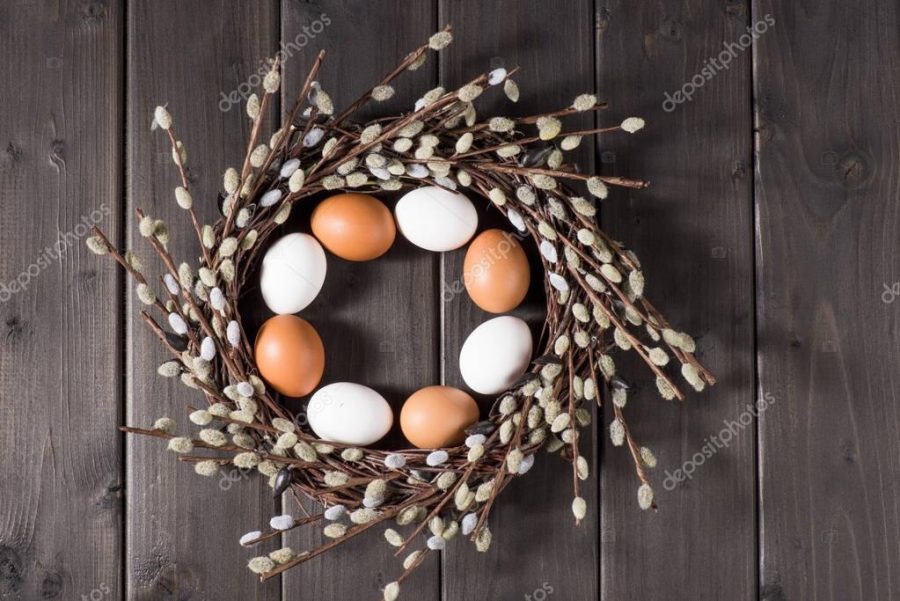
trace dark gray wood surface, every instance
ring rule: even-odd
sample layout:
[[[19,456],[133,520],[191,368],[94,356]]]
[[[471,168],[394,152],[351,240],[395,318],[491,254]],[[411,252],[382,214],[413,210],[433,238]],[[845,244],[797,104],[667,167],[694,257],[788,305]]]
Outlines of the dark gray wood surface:
[[[0,600],[62,599],[336,601],[376,599],[400,567],[378,532],[261,586],[244,566],[249,555],[236,540],[282,510],[295,511],[291,499],[276,499],[258,477],[201,479],[154,440],[120,436],[117,424],[147,425],[167,414],[187,428],[186,406],[203,400],[155,373],[165,354],[138,318],[133,286],[109,263],[84,250],[79,224],[97,221],[119,242],[136,243],[148,272],[159,273],[150,251],[137,239],[135,207],[169,222],[175,255],[198,251],[172,193],[178,178],[165,137],[150,131],[152,108],[166,102],[185,142],[200,215],[211,221],[223,170],[239,162],[250,122],[229,99],[282,44],[296,46],[285,62],[284,100],[289,102],[317,51],[329,50],[320,79],[339,105],[349,100],[441,25],[452,22],[457,41],[436,61],[406,79],[383,111],[404,110],[433,85],[455,85],[499,60],[519,68],[522,102],[479,99],[481,113],[524,114],[567,105],[577,93],[595,91],[612,106],[595,117],[599,126],[636,114],[648,120],[640,135],[606,135],[594,149],[582,147],[580,167],[653,181],[647,191],[614,191],[602,209],[602,224],[643,258],[649,296],[666,315],[697,337],[699,354],[720,380],[715,389],[669,404],[645,386],[625,409],[638,440],[654,449],[660,463],[652,476],[660,511],[640,512],[630,457],[607,442],[608,415],[597,417],[589,519],[576,530],[569,511],[570,481],[555,458],[541,458],[532,472],[506,490],[492,520],[494,547],[484,556],[460,539],[405,583],[403,599],[458,601],[637,599],[710,600],[900,600],[900,423],[896,379],[900,268],[896,268],[898,218],[900,9],[893,0],[854,3],[577,0],[558,4],[532,0],[319,0],[159,0],[58,2],[14,0],[0,4],[0,207],[0,325]],[[329,351],[326,379],[362,381],[382,391],[397,409],[415,388],[438,382],[460,384],[456,357],[468,331],[488,317],[462,295],[444,295],[461,270],[463,252],[432,256],[400,241],[385,259],[361,266],[330,258],[328,286],[309,312]],[[544,294],[537,285],[517,314],[539,325]],[[699,73],[690,101],[663,103]],[[292,534],[282,542],[300,550],[316,542],[314,535]],[[748,48],[740,47],[747,26],[767,24]],[[59,260],[46,252],[62,234],[69,243]],[[768,407],[745,425],[749,404],[761,399]],[[495,211],[481,211],[482,226],[502,224]],[[694,474],[680,483],[669,478],[688,465]],[[709,63],[731,48],[728,69]],[[622,362],[622,369],[638,380],[640,366]],[[307,213],[300,209],[291,224],[300,229]],[[9,289],[20,276],[27,290]]]
[[[90,3],[77,8],[13,2],[0,4],[0,128],[3,152],[0,156],[0,288],[0,588],[0,599],[80,599],[82,595],[122,598],[124,549],[122,437],[115,431],[122,418],[121,401],[123,362],[120,352],[124,342],[119,300],[123,279],[112,264],[101,262],[83,246],[91,224],[102,223],[116,236],[120,232],[123,153],[123,12],[119,7]]]
[[[227,1],[193,2],[147,0],[128,4],[127,197],[122,207],[130,247],[137,249],[149,274],[159,274],[157,257],[138,233],[134,210],[139,208],[168,224],[171,238],[170,248],[174,257],[195,257],[199,249],[193,229],[174,200],[173,189],[181,182],[166,136],[150,129],[155,105],[166,104],[174,117],[174,129],[188,152],[187,166],[195,198],[216,199],[225,168],[242,161],[250,122],[239,105],[227,111],[219,110],[220,94],[236,90],[260,68],[260,58],[274,53],[278,43],[278,10],[275,2],[236,3]],[[191,466],[177,461],[160,440],[131,436],[127,438],[126,578],[128,599],[152,601],[163,599],[233,599],[269,601],[281,598],[278,581],[259,584],[245,566],[249,553],[237,544],[242,533],[264,527],[277,508],[270,490],[259,477],[229,470],[209,479],[195,475]],[[129,281],[125,317],[128,322],[126,423],[147,427],[164,414],[178,421],[182,433],[196,431],[187,418],[186,405],[203,406],[204,399],[175,380],[158,377],[155,366],[170,358],[137,314],[141,306]],[[219,215],[214,202],[196,202],[199,220],[209,223]]]
[[[603,495],[602,590],[605,598],[660,599],[675,594],[677,598],[749,600],[756,597],[756,550],[755,429],[753,424],[722,437],[728,422],[737,421],[754,400],[752,152],[749,123],[751,109],[750,50],[737,54],[728,70],[721,71],[696,90],[692,101],[673,107],[662,102],[696,74],[709,57],[717,57],[724,44],[738,40],[751,19],[745,2],[718,4],[668,2],[640,4],[612,0],[598,4],[598,87],[612,105],[602,117],[613,123],[637,113],[647,120],[647,130],[634,136],[618,133],[605,136],[600,140],[600,168],[605,174],[649,178],[650,189],[610,195],[601,214],[602,225],[641,256],[647,280],[646,295],[676,324],[692,333],[697,341],[697,355],[718,378],[718,385],[681,403],[661,401],[652,384],[633,397],[625,410],[637,439],[655,452],[658,460],[654,484],[660,509],[654,516],[634,511],[636,488],[626,453],[606,441],[600,485]],[[693,472],[681,483],[667,477],[681,468]],[[646,366],[622,362],[629,374],[643,373]],[[729,441],[720,447],[711,437]]]
[[[898,207],[898,103],[900,80],[897,70],[900,9],[896,2],[870,2],[852,7],[835,3],[812,8],[777,2],[754,2],[755,18],[771,15],[776,24],[758,49],[755,110],[758,156],[756,180],[759,391],[776,400],[760,421],[760,593],[772,599],[900,599],[898,532],[900,528],[900,415],[897,380],[898,290]]]

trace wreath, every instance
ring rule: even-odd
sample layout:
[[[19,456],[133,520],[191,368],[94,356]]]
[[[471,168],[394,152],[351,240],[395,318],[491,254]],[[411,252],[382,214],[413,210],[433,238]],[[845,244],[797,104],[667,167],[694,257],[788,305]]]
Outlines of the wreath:
[[[264,119],[280,87],[280,64],[276,58],[262,83],[261,96],[251,95],[245,108],[253,124],[242,168],[226,170],[218,202],[222,216],[215,224],[201,224],[194,210],[184,148],[166,107],[155,107],[154,123],[168,138],[181,181],[173,196],[191,222],[201,248],[195,264],[176,261],[169,252],[167,224],[137,209],[139,231],[162,261],[162,276],[152,284],[134,252],[118,250],[97,227],[86,243],[95,254],[111,256],[135,279],[142,317],[172,356],[157,371],[203,393],[207,408],[188,408],[190,421],[200,430],[195,436],[178,435],[173,419],[163,416],[149,428],[123,427],[123,431],[168,439],[168,448],[206,477],[225,469],[255,470],[266,476],[276,495],[291,490],[320,504],[321,512],[301,518],[274,516],[267,529],[247,533],[239,543],[250,548],[276,538],[284,531],[305,526],[321,528],[328,542],[301,552],[284,547],[249,560],[249,568],[264,581],[313,558],[378,525],[403,559],[403,572],[384,588],[384,600],[397,599],[401,583],[432,553],[459,534],[471,539],[479,552],[488,550],[492,537],[487,521],[498,496],[514,477],[527,473],[541,447],[571,464],[575,524],[587,514],[579,483],[589,477],[589,464],[580,451],[580,430],[590,424],[592,403],[612,402],[611,443],[628,448],[639,483],[636,498],[641,509],[656,508],[647,470],[657,464],[652,452],[635,441],[623,415],[632,384],[618,373],[613,354],[631,350],[645,362],[659,394],[666,400],[683,399],[678,379],[698,391],[715,381],[694,356],[694,339],[672,327],[644,296],[644,277],[637,256],[596,226],[596,207],[612,187],[645,188],[646,182],[618,177],[583,174],[566,161],[566,153],[596,134],[640,131],[644,120],[632,116],[615,126],[564,132],[564,117],[607,107],[592,94],[580,94],[568,108],[521,118],[498,116],[479,121],[474,104],[481,94],[500,88],[512,103],[520,97],[512,69],[496,68],[451,91],[439,87],[426,92],[408,113],[356,125],[350,120],[361,106],[393,97],[395,78],[418,67],[453,40],[449,26],[434,35],[340,114],[316,80],[325,52],[317,56],[284,123],[267,144],[260,142]],[[485,419],[468,426],[464,444],[432,449],[382,450],[320,439],[286,409],[259,370],[249,335],[242,325],[239,300],[270,238],[282,229],[295,202],[314,201],[330,190],[384,195],[425,185],[484,199],[539,248],[547,303],[539,351],[523,375],[499,395]]]

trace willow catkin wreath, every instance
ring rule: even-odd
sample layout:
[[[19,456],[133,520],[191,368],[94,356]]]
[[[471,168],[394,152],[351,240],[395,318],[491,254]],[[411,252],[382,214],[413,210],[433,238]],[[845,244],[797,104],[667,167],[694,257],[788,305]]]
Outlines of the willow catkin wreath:
[[[262,124],[280,86],[278,58],[263,82],[262,97],[250,96],[246,109],[253,125],[242,168],[226,170],[220,204],[223,216],[213,225],[200,225],[185,172],[186,155],[165,107],[156,107],[154,123],[167,134],[181,179],[174,198],[189,217],[201,247],[197,266],[177,264],[169,252],[166,224],[138,210],[139,230],[162,260],[163,274],[156,287],[147,280],[136,254],[118,251],[98,228],[86,243],[96,254],[110,254],[135,279],[142,317],[172,355],[157,371],[203,393],[209,407],[190,410],[190,421],[201,429],[196,437],[176,436],[174,420],[160,417],[151,429],[122,428],[129,432],[169,439],[168,446],[201,475],[213,476],[225,465],[262,472],[277,495],[289,489],[321,504],[322,512],[297,519],[286,515],[271,518],[269,530],[249,532],[239,543],[256,546],[296,527],[319,524],[329,542],[300,553],[284,547],[249,560],[249,568],[265,580],[325,552],[375,526],[393,521],[404,533],[387,527],[384,538],[404,557],[402,574],[384,588],[384,599],[397,599],[400,585],[431,551],[439,550],[459,532],[472,539],[480,552],[488,549],[492,537],[487,522],[498,495],[515,476],[527,473],[541,447],[571,463],[576,524],[587,514],[578,483],[588,477],[588,462],[580,453],[579,429],[591,423],[591,405],[608,395],[614,409],[609,431],[613,445],[629,447],[639,482],[637,498],[641,509],[655,507],[646,469],[656,465],[652,451],[635,443],[623,414],[631,384],[617,374],[612,351],[633,350],[648,366],[663,399],[683,399],[672,365],[696,391],[715,381],[695,358],[693,338],[674,329],[643,296],[644,279],[637,257],[596,227],[594,198],[605,199],[610,186],[645,188],[645,181],[578,173],[564,156],[589,135],[620,130],[631,133],[643,128],[643,120],[632,117],[613,127],[563,132],[561,117],[605,108],[591,93],[578,96],[569,108],[530,117],[478,120],[473,102],[492,87],[501,87],[511,102],[519,98],[512,70],[494,69],[451,91],[439,87],[425,93],[411,112],[359,126],[349,120],[367,101],[382,102],[395,94],[391,82],[402,73],[422,66],[430,50],[442,50],[452,40],[449,26],[433,36],[339,115],[316,80],[325,52],[319,53],[284,124],[268,144],[260,143]],[[275,400],[258,374],[238,302],[259,250],[287,219],[293,204],[328,190],[395,191],[425,183],[449,189],[463,188],[486,199],[539,248],[546,279],[547,314],[541,339],[542,351],[521,379],[495,402],[486,420],[472,426],[465,445],[447,449],[381,451],[320,441]]]

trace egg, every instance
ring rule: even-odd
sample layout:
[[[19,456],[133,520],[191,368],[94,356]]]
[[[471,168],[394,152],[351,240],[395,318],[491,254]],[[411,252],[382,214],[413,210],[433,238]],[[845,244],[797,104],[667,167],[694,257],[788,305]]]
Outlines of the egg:
[[[324,369],[324,348],[321,338],[311,324],[298,316],[290,315],[278,315],[267,320],[260,329],[256,338],[254,352],[256,364],[263,378],[277,391],[290,397],[301,397],[315,389],[321,379]]]
[[[319,438],[326,441],[363,446],[373,444],[387,434],[393,424],[393,413],[387,401],[375,390],[360,384],[345,382],[328,384],[314,393],[307,407],[307,416],[310,427]]]
[[[390,210],[382,203],[370,195],[355,193],[345,193],[332,196],[321,202],[312,213],[311,226],[313,233],[323,246],[338,257],[352,261],[368,261],[376,258],[388,251],[395,239],[396,229]]]
[[[527,293],[530,281],[530,268],[524,251],[518,241],[510,234],[498,229],[491,229],[483,232],[474,239],[466,252],[463,269],[463,279],[467,292],[475,304],[485,311],[493,313],[502,313],[512,310],[523,301]]]
[[[400,426],[405,437],[417,448],[434,449],[459,445],[463,442],[466,436],[463,430],[479,420],[479,409],[474,399],[464,391],[448,386],[431,386],[420,389],[410,396],[403,405],[400,415]]]
[[[463,246],[475,233],[478,223],[478,215],[472,202],[463,194],[434,186],[426,186],[410,191],[399,200],[395,208],[397,225],[403,235],[413,244],[423,249],[438,252],[449,251]]]
[[[495,394],[507,390],[528,368],[532,352],[532,336],[527,324],[521,319],[511,316],[501,316],[486,321],[473,330],[466,339],[462,347],[459,358],[459,367],[463,380],[473,390],[482,394]]]
[[[324,283],[327,265],[324,251],[318,241],[312,236],[302,233],[293,233],[284,236],[275,242],[267,251],[262,261],[260,280],[261,293],[266,304],[271,311],[278,314],[288,314],[297,312],[305,308],[316,298]]]

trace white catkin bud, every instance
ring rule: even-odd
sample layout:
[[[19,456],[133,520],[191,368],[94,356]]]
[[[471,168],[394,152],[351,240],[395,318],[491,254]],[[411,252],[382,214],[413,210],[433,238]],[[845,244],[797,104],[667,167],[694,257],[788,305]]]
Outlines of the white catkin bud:
[[[512,79],[507,78],[504,83],[504,92],[508,99],[514,103],[518,101],[520,94],[518,86]]]
[[[191,422],[197,425],[202,426],[206,426],[212,421],[213,417],[207,410],[197,410],[190,413],[189,418]]]
[[[176,202],[180,208],[187,210],[191,209],[193,201],[192,197],[190,193],[187,189],[182,186],[177,186],[175,192]]]
[[[634,133],[640,130],[645,126],[645,122],[643,119],[636,117],[629,117],[622,121],[621,128],[628,133]]]
[[[476,444],[469,449],[467,456],[467,461],[471,463],[475,462],[479,460],[483,457],[485,450],[483,444]]]
[[[585,457],[579,456],[576,461],[576,471],[579,479],[583,481],[587,480],[589,476],[590,471],[588,463]]]
[[[512,450],[507,454],[506,461],[507,469],[510,473],[514,474],[518,473],[522,461],[524,456],[520,449],[517,448]]]
[[[258,117],[260,110],[260,102],[258,97],[256,93],[251,94],[246,103],[246,112],[248,116],[252,119],[256,119]]]
[[[185,454],[190,452],[194,449],[191,439],[184,437],[176,437],[169,440],[167,447],[169,450],[178,454]]]
[[[99,236],[94,235],[87,238],[86,243],[87,247],[95,254],[99,255],[103,255],[108,254],[109,248],[107,245]]]
[[[296,456],[306,462],[313,462],[317,460],[317,455],[316,451],[312,446],[305,442],[300,442],[292,448]]]
[[[642,484],[639,488],[637,494],[639,507],[643,510],[649,509],[653,506],[654,498],[654,492],[650,485],[646,484]]]
[[[479,532],[476,536],[475,544],[477,552],[487,552],[491,545],[492,537],[490,530],[485,526]]]
[[[662,349],[658,347],[655,347],[648,350],[647,353],[648,357],[654,365],[661,366],[667,365],[669,361],[669,357],[667,353]]]
[[[497,206],[503,206],[506,202],[506,196],[504,192],[498,188],[494,188],[490,190],[488,195],[490,200]]]
[[[622,446],[624,443],[626,434],[624,424],[618,419],[614,419],[610,425],[610,437],[611,441],[614,446]]]
[[[323,531],[324,536],[334,539],[340,538],[346,534],[347,527],[345,524],[337,523],[331,523],[324,528]]]
[[[275,70],[271,70],[265,75],[263,82],[263,87],[266,93],[273,94],[278,91],[281,80],[280,74]]]
[[[572,106],[576,111],[582,112],[593,108],[597,103],[597,97],[592,94],[581,94],[574,99]]]
[[[692,364],[688,363],[684,363],[681,368],[682,377],[698,392],[704,390],[705,386],[705,382],[701,377],[697,368]]]
[[[661,377],[657,377],[656,382],[657,388],[660,395],[666,400],[673,400],[676,396],[675,390],[668,381]]]
[[[240,184],[240,177],[236,169],[232,168],[227,168],[223,177],[223,187],[227,194],[232,194],[236,192]]]
[[[222,446],[227,443],[227,437],[221,431],[213,429],[204,429],[199,432],[199,436],[202,441],[214,447]]]
[[[395,90],[392,86],[388,85],[380,85],[373,88],[371,95],[373,99],[377,102],[382,102],[387,100],[394,96]]]
[[[230,344],[234,347],[238,347],[240,343],[240,327],[237,321],[232,320],[228,324],[226,328],[226,336]]]
[[[481,95],[483,88],[476,84],[467,84],[459,89],[457,93],[460,101],[465,102],[471,102]]]
[[[185,321],[179,314],[173,312],[168,315],[168,322],[170,326],[175,333],[179,335],[184,335],[187,333],[188,329],[187,323]]]
[[[352,462],[356,462],[361,460],[364,456],[363,450],[356,448],[346,448],[341,453],[341,458],[345,461]],[[369,495],[367,492],[367,496],[373,496]]]
[[[568,428],[571,422],[571,416],[567,413],[559,413],[553,421],[551,427],[551,432],[555,433],[559,433]]]
[[[649,448],[645,447],[640,447],[640,456],[643,463],[649,468],[655,468],[657,464],[657,460],[654,454]]]
[[[168,417],[163,417],[156,419],[153,425],[153,430],[159,430],[166,433],[170,434],[174,433],[176,426],[175,421]]]
[[[255,557],[248,562],[248,567],[254,574],[264,574],[271,571],[275,568],[275,562],[267,557]]]
[[[560,143],[561,149],[565,151],[571,151],[579,146],[582,138],[578,135],[571,135],[569,136],[565,136]]]
[[[204,460],[206,461],[201,461],[194,465],[194,469],[196,474],[206,477],[211,477],[217,474],[219,470],[219,466],[217,462],[210,460]]]
[[[269,149],[266,144],[261,144],[254,148],[250,155],[250,165],[254,168],[259,168],[265,161],[268,155]]]
[[[402,546],[404,540],[401,534],[391,528],[387,528],[384,533],[384,536],[386,540],[391,546],[398,547]]]
[[[587,179],[587,187],[589,192],[594,196],[602,200],[608,197],[608,188],[598,175]]]
[[[574,497],[572,504],[572,511],[577,521],[585,518],[587,511],[587,504],[585,499],[581,497]]]
[[[619,284],[622,280],[622,277],[620,272],[612,265],[608,263],[604,263],[601,267],[600,272],[608,281]]]
[[[541,140],[550,140],[559,135],[562,126],[560,120],[554,117],[548,116],[544,116],[537,119],[536,125],[539,131],[539,136]]]
[[[172,117],[168,110],[162,106],[157,106],[154,111],[154,121],[160,127],[165,130],[169,130],[172,125]]]
[[[141,283],[136,286],[136,294],[141,302],[146,305],[152,305],[156,302],[157,298],[155,291],[147,284]]]
[[[448,452],[441,450],[436,450],[429,454],[426,458],[426,462],[428,466],[434,467],[442,464],[446,462],[449,458]]]
[[[384,601],[395,601],[399,598],[400,586],[399,582],[393,581],[386,585],[383,593],[383,597]]]
[[[431,49],[436,51],[444,48],[450,44],[453,39],[452,34],[448,31],[441,31],[432,35],[429,39],[428,44]]]
[[[370,508],[360,508],[350,514],[350,520],[355,524],[364,524],[377,519],[378,513],[374,510]]]
[[[173,361],[168,361],[160,365],[157,370],[158,374],[164,377],[174,377],[179,375],[182,373],[182,369],[181,364],[177,361],[171,360]]]

